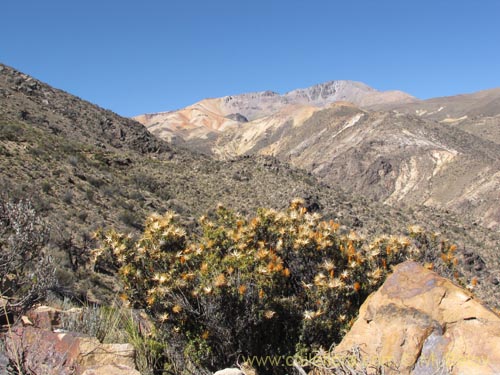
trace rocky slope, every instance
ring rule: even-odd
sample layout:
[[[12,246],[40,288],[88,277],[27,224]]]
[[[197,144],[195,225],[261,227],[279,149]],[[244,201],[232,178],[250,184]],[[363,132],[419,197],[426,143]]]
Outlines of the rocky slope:
[[[470,94],[466,94],[448,97],[437,98],[421,101],[416,101],[412,103],[396,104],[382,104],[375,107],[379,109],[393,110],[400,113],[407,113],[464,130],[472,134],[500,144],[500,89],[497,88],[478,92]]]
[[[258,154],[273,155],[294,165],[307,170],[332,185],[340,185],[347,190],[354,191],[389,204],[424,205],[453,210],[461,214],[466,214],[488,227],[500,228],[500,208],[498,192],[500,188],[500,148],[498,144],[456,128],[421,119],[415,116],[391,112],[371,112],[347,105],[338,104],[328,109],[308,112],[309,117],[304,121],[295,121],[298,116],[283,117],[277,121],[277,116],[258,122],[243,125],[236,131],[229,131],[219,138],[212,148],[214,153],[224,156],[238,154]]]

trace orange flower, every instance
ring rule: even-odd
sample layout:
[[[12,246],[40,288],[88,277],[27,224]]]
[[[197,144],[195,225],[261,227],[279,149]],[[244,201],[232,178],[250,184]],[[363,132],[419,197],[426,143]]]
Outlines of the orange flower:
[[[238,288],[238,292],[240,295],[244,295],[247,289],[248,288],[244,285],[240,285]]]
[[[340,224],[337,223],[332,220],[329,221],[329,226],[331,227],[334,232],[340,227]]]
[[[290,275],[291,274],[289,269],[288,268],[284,268],[286,269],[283,269],[282,274],[286,277],[288,278]]]
[[[390,254],[392,250],[391,246],[389,245],[387,245],[386,248],[386,254],[389,255],[390,255]]]
[[[260,288],[258,295],[259,295],[259,299],[260,299],[264,298],[265,294],[263,290],[261,289]]]
[[[201,273],[206,273],[208,270],[208,265],[207,263],[203,263],[200,268]]]
[[[359,291],[361,287],[359,282],[355,282],[353,286],[354,290],[357,292]]]
[[[221,287],[226,285],[226,281],[227,282],[225,277],[224,274],[219,274],[216,278],[214,284],[217,287]]]

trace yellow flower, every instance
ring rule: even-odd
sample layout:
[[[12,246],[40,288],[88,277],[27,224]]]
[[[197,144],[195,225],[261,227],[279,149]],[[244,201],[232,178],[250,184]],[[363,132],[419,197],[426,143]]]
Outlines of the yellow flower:
[[[182,312],[182,307],[179,305],[177,304],[173,306],[172,311],[173,313],[177,314],[181,312]]]
[[[264,318],[270,320],[268,319],[272,319],[276,313],[277,312],[275,312],[271,310],[268,310],[264,311]]]
[[[334,289],[342,287],[346,284],[339,279],[337,278],[333,278],[335,279],[329,281],[328,283],[328,287],[332,289]]]
[[[324,269],[329,272],[335,269],[335,264],[330,260],[325,260],[321,266]]]
[[[262,248],[258,250],[256,254],[257,259],[261,260],[266,258],[268,256],[269,252],[268,250]]]
[[[304,199],[300,198],[295,198],[291,201],[290,206],[290,207],[292,210],[296,210],[304,206],[305,204],[305,203]]]
[[[325,284],[326,276],[322,273],[320,273],[316,275],[314,279],[314,284],[317,286],[321,286]]]
[[[314,312],[309,310],[306,310],[304,313],[304,319],[307,320],[312,320],[314,317]]]
[[[379,280],[382,276],[382,270],[380,268],[376,268],[373,272],[370,273],[371,278],[373,278],[375,280]]]
[[[168,313],[164,313],[160,315],[159,318],[160,322],[164,322],[168,320],[169,320],[169,315]]]

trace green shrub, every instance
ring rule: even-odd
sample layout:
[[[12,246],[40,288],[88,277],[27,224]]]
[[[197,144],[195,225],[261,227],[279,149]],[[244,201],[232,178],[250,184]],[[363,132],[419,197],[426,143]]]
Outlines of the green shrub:
[[[309,351],[338,342],[352,323],[360,306],[367,296],[381,285],[392,266],[409,258],[420,259],[424,253],[414,245],[423,243],[424,232],[415,233],[416,240],[407,237],[383,236],[367,241],[354,233],[340,234],[338,223],[321,221],[321,215],[308,213],[302,200],[294,200],[287,211],[283,212],[267,209],[259,210],[257,216],[249,220],[223,207],[218,207],[213,220],[203,216],[200,221],[203,233],[200,237],[191,239],[179,225],[175,214],[153,215],[147,219],[143,233],[137,241],[130,236],[111,231],[98,233],[103,245],[94,252],[96,268],[116,268],[123,281],[129,301],[134,307],[146,309],[163,328],[166,341],[181,347],[185,356],[191,360],[190,366],[213,369],[235,364],[239,356],[277,356]],[[444,255],[442,261],[452,265],[452,246],[444,246],[438,249]],[[284,373],[285,368],[260,368],[263,373]],[[433,244],[429,239],[427,246],[426,255]]]

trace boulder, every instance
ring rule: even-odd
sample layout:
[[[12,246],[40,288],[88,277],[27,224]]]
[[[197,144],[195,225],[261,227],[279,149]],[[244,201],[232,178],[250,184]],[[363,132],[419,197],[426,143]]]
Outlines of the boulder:
[[[59,323],[59,319],[61,312],[61,310],[48,306],[42,305],[44,306],[39,306],[33,309],[28,312],[28,317],[33,323],[36,327],[49,330],[58,325]]]
[[[104,374],[107,367],[117,370],[130,371],[121,373],[134,374],[135,366],[135,350],[131,344],[102,344],[96,338],[90,337],[73,332],[57,332],[29,325],[25,326],[20,324],[13,327],[6,335],[5,340],[8,357],[22,368],[30,369],[34,374],[77,375],[86,373]]]
[[[500,374],[500,317],[486,307],[469,292],[457,286],[450,281],[423,267],[414,262],[408,261],[397,266],[379,290],[370,296],[361,307],[358,318],[348,333],[335,350],[336,354],[346,353],[357,348],[361,351],[364,364],[386,365],[386,374],[400,374],[423,375],[445,370],[452,374]]]

